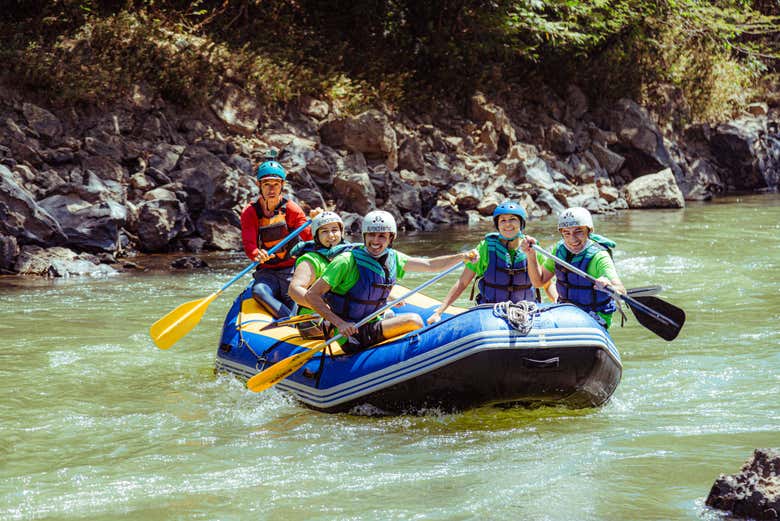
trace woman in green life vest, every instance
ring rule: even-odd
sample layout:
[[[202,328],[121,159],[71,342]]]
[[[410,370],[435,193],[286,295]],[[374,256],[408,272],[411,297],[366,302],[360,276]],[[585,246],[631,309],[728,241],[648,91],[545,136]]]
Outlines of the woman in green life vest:
[[[627,293],[617,273],[610,251],[616,244],[610,240],[593,233],[594,228],[591,214],[586,208],[574,207],[566,210],[559,215],[558,228],[562,239],[552,247],[551,254],[583,271],[597,280],[596,284],[568,270],[548,257],[538,262],[536,255],[529,255],[528,270],[529,276],[534,285],[542,285],[548,282],[555,276],[559,302],[568,302],[576,305],[593,316],[603,327],[608,328],[611,324],[613,313],[618,309],[610,294],[602,290],[608,286],[621,294]],[[521,244],[521,249],[529,254],[533,251],[532,245],[537,243],[536,239],[527,235]]]
[[[478,244],[479,261],[475,263],[467,263],[459,279],[452,287],[440,306],[426,321],[430,324],[438,322],[445,311],[462,293],[476,276],[478,278],[479,293],[476,299],[477,304],[493,303],[509,301],[514,302],[538,300],[538,294],[528,277],[526,255],[520,248],[521,237],[527,221],[527,213],[521,204],[513,201],[504,201],[493,210],[493,220],[496,232],[490,233]],[[558,296],[549,285],[545,289],[549,297],[553,300]]]
[[[297,257],[295,268],[289,287],[289,297],[300,306],[299,315],[314,313],[306,297],[306,293],[313,283],[324,273],[325,269],[335,256],[356,246],[343,243],[343,222],[339,215],[333,212],[326,211],[316,216],[312,221],[311,229],[314,240],[296,244],[290,254]],[[304,338],[318,338],[323,336],[323,332],[318,323],[313,321],[308,321],[296,325]]]

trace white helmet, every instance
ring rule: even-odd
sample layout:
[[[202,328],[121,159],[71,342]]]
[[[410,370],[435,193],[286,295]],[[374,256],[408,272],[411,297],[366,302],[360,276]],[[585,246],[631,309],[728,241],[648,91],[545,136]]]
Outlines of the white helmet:
[[[387,232],[392,233],[394,237],[397,233],[397,228],[395,219],[389,212],[381,210],[376,210],[370,212],[364,216],[362,223],[362,234]]]
[[[324,211],[312,219],[311,229],[313,237],[317,239],[318,230],[323,226],[334,223],[338,223],[343,234],[344,226],[343,221],[337,213],[328,211]]]
[[[594,228],[591,213],[586,208],[580,207],[573,207],[568,209],[567,209],[560,214],[558,220],[558,229],[581,226],[587,226],[592,232]]]

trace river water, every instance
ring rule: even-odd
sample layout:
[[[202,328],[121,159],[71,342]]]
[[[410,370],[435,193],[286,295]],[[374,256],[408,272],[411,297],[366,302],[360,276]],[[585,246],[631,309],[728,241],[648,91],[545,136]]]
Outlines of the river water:
[[[209,296],[249,263],[239,255],[209,256],[209,270],[176,275],[160,269],[108,278],[39,281],[0,277],[0,519],[171,520],[411,520],[722,520],[703,503],[718,473],[735,473],[756,447],[780,447],[780,195],[727,197],[681,210],[631,211],[596,218],[597,231],[617,241],[616,264],[626,287],[662,284],[664,298],[686,310],[688,318],[680,337],[668,344],[633,320],[612,332],[624,360],[623,380],[608,405],[590,410],[482,408],[458,414],[390,417],[331,415],[310,411],[273,389],[257,396],[229,377],[214,377],[212,368],[222,320],[243,280],[211,304],[201,323],[167,352],[154,347],[147,327],[180,303]],[[396,245],[408,254],[433,255],[475,245],[488,228],[404,236]],[[527,231],[550,246],[556,224],[551,219],[531,222]],[[430,296],[443,297],[456,274],[426,291]],[[426,280],[427,275],[412,275],[405,282],[410,288]],[[172,258],[137,259],[153,267]]]

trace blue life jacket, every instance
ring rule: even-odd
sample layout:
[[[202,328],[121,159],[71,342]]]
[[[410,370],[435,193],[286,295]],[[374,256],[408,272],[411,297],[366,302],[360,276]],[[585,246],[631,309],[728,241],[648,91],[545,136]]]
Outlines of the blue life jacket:
[[[323,246],[318,244],[313,240],[298,243],[290,250],[290,255],[294,257],[300,257],[307,253],[315,253],[324,258],[327,262],[331,262],[337,255],[346,251],[350,251],[360,245],[360,243],[348,243],[342,242],[330,248],[326,248]]]
[[[615,303],[609,293],[595,289],[593,282],[570,271],[556,263],[555,267],[556,285],[559,296],[558,301],[572,303],[587,311],[599,312],[607,314],[614,313],[617,308]],[[587,273],[587,267],[596,254],[609,249],[600,243],[593,241],[580,253],[574,254],[569,251],[562,240],[556,244],[553,252],[555,256],[571,264],[582,271]],[[606,238],[604,244],[615,244]]]
[[[520,249],[516,250],[513,260],[502,236],[498,233],[490,233],[485,237],[488,254],[488,266],[478,284],[479,292],[477,299],[477,304],[511,301],[515,303],[524,300],[535,301],[535,292],[529,277],[527,269],[527,257]]]
[[[379,259],[373,257],[365,251],[363,246],[352,249],[351,253],[356,262],[359,273],[358,281],[346,294],[340,295],[330,291],[324,295],[324,299],[335,313],[343,319],[353,322],[357,322],[384,306],[397,277],[397,254],[389,248]]]

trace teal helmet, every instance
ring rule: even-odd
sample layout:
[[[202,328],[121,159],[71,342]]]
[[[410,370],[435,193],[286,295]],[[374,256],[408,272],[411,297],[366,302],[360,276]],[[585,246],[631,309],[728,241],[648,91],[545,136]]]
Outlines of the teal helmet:
[[[276,161],[264,161],[258,168],[256,176],[258,180],[268,177],[277,177],[284,181],[286,178],[286,172],[282,165]]]
[[[501,215],[515,215],[519,217],[521,222],[521,230],[524,229],[527,219],[527,215],[525,209],[518,203],[511,201],[505,201],[496,207],[493,212],[493,219],[495,227],[498,228],[498,217]]]

